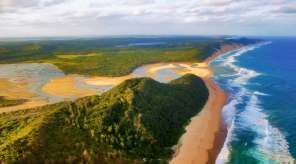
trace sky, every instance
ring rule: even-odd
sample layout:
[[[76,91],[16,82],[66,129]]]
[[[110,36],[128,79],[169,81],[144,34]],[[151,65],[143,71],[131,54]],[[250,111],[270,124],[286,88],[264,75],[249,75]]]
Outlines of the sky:
[[[0,37],[35,37],[44,36],[48,37],[53,36],[94,36],[117,35],[241,35],[245,36],[250,35],[265,35],[296,36],[296,0],[0,0]]]

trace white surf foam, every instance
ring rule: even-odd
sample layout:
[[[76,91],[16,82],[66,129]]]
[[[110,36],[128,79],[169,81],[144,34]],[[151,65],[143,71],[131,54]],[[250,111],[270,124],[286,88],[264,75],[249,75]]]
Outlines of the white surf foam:
[[[236,59],[239,56],[249,51],[255,49],[252,47],[246,47],[232,53],[225,54],[220,57],[219,58],[220,61],[224,61],[220,64],[224,67],[230,68],[233,72],[232,75],[228,75],[229,77],[233,77],[228,80],[228,82],[227,86],[230,86],[239,88],[239,92],[238,90],[235,94],[230,95],[230,101],[224,106],[223,111],[223,117],[227,126],[228,132],[224,145],[216,161],[217,164],[219,164],[226,163],[228,159],[230,153],[229,150],[231,140],[233,137],[233,130],[235,126],[234,122],[234,118],[236,114],[236,106],[242,102],[243,101],[243,97],[246,93],[246,90],[240,85],[244,85],[251,78],[255,76],[259,75],[259,73],[255,73],[255,71],[253,71],[246,69],[241,68],[235,65]]]
[[[224,106],[223,111],[223,116],[227,126],[228,130],[228,134],[226,140],[222,149],[216,161],[216,164],[227,163],[230,152],[229,151],[231,139],[234,137],[233,130],[236,126],[242,126],[234,124],[234,118],[239,117],[239,122],[243,122],[243,126],[251,127],[259,136],[254,141],[257,145],[254,156],[255,156],[264,163],[267,161],[269,162],[273,161],[282,162],[290,162],[294,159],[292,159],[288,149],[288,145],[283,134],[276,128],[271,126],[267,119],[267,115],[263,113],[259,105],[259,101],[257,96],[268,96],[268,94],[263,93],[256,91],[253,93],[245,88],[244,89],[244,85],[248,83],[249,80],[262,74],[258,73],[258,72],[237,66],[235,63],[238,57],[247,52],[255,49],[264,45],[270,44],[272,42],[267,42],[260,44],[243,48],[237,51],[232,52],[219,57],[217,61],[224,67],[228,68],[234,72],[225,76],[219,76],[224,78],[228,76],[229,80],[227,86],[238,89],[231,95],[228,104]],[[238,115],[236,115],[237,109],[237,105],[243,102],[243,98],[248,98],[249,102],[245,110]],[[231,88],[228,89],[232,90]]]
[[[271,96],[268,94],[257,91],[254,92],[255,95],[266,96]]]
[[[280,131],[280,130],[272,126],[267,119],[267,115],[262,111],[262,107],[260,106],[260,102],[256,94],[251,94],[249,102],[246,107],[245,111],[240,114],[241,121],[243,126],[247,128],[251,128],[258,136],[254,141],[257,146],[253,152],[255,152],[254,156],[263,161],[262,163],[271,161],[277,163],[285,163],[292,162],[292,158],[289,152],[289,147],[284,135]]]

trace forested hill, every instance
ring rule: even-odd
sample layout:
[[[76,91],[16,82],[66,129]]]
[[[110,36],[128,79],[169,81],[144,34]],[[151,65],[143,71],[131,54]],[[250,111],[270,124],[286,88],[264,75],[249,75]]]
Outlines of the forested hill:
[[[92,96],[79,99],[74,102],[64,102],[39,108],[4,114],[0,114],[0,161],[10,163],[14,162],[29,163],[75,163],[79,162],[98,163],[166,163],[168,159],[172,156],[172,146],[177,143],[191,117],[198,113],[206,102],[208,97],[208,91],[202,79],[194,75],[188,74],[167,84],[160,83],[148,78],[140,78],[128,80],[100,96]]]

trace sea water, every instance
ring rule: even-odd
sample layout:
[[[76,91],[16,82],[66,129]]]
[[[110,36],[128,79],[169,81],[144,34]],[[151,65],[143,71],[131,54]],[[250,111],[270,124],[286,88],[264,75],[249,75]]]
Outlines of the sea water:
[[[213,78],[229,95],[229,99],[223,110],[223,115],[228,131],[227,138],[216,162],[217,163],[251,164],[256,163],[294,163],[296,158],[296,38],[265,38],[266,42],[240,49],[240,50],[231,52],[221,56],[211,63],[215,73]]]

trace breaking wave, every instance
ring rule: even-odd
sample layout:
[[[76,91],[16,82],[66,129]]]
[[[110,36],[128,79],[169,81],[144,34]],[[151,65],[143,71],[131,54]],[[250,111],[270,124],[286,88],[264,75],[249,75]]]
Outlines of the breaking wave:
[[[268,42],[264,43],[242,48],[239,50],[230,52],[221,56],[216,60],[211,63],[214,69],[222,70],[221,69],[227,70],[215,75],[214,80],[230,93],[228,102],[223,109],[223,115],[228,131],[227,137],[223,147],[215,163],[227,163],[231,155],[232,141],[235,140],[239,140],[237,133],[240,131],[250,130],[255,133],[255,137],[252,141],[255,145],[247,150],[249,155],[250,155],[261,163],[285,163],[292,162],[293,160],[289,151],[289,147],[284,135],[282,134],[280,130],[272,126],[268,120],[268,116],[264,113],[264,109],[261,105],[260,96],[268,96],[268,94],[247,88],[246,86],[251,84],[250,80],[263,74],[246,68],[241,67],[236,64],[238,57],[248,52],[267,44],[271,44]]]

